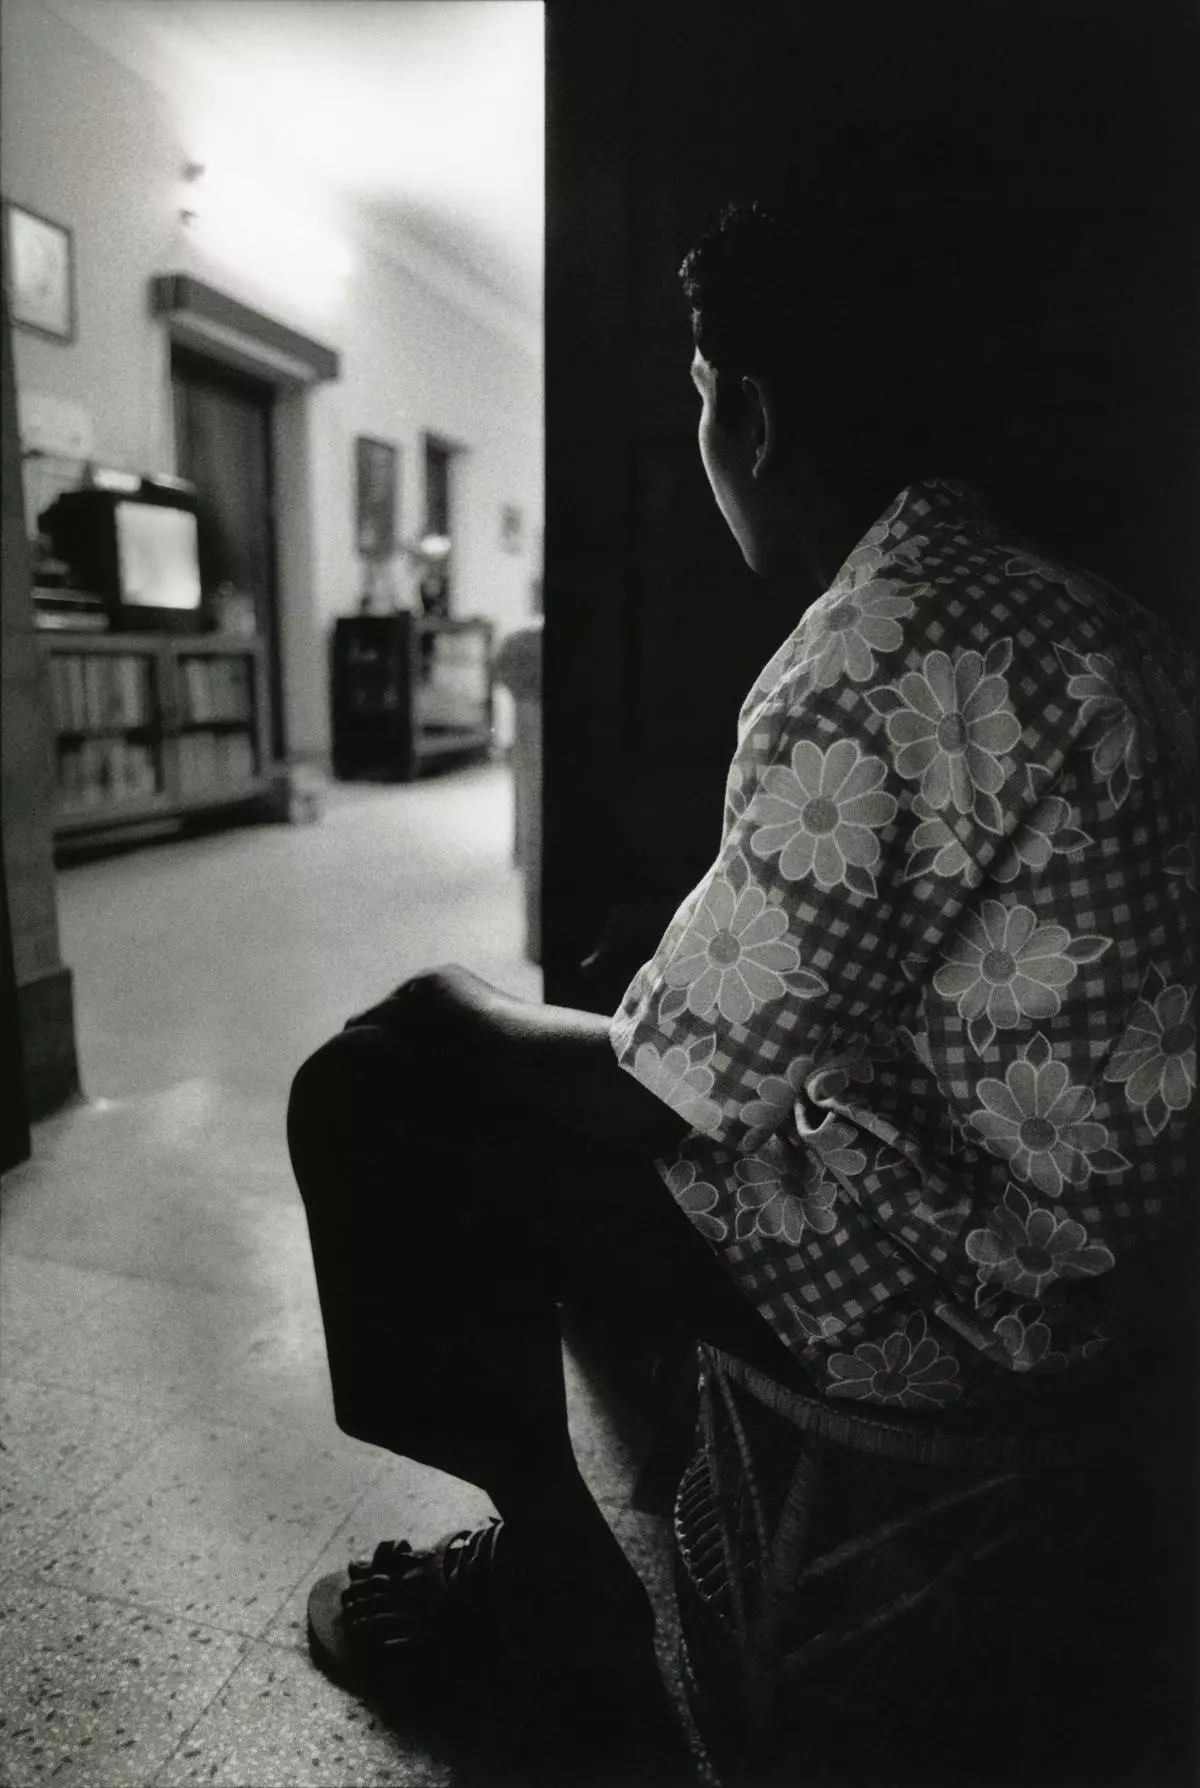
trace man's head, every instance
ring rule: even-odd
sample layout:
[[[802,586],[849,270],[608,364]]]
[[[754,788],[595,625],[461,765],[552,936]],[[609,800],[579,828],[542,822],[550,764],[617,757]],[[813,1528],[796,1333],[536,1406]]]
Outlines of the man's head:
[[[702,403],[698,435],[701,460],[719,508],[751,568],[764,574],[779,569],[804,552],[802,487],[809,462],[796,369],[796,306],[786,286],[793,252],[784,232],[760,205],[727,208],[716,225],[689,254],[679,271],[691,312],[694,348],[691,375]]]
[[[945,377],[943,344],[955,338],[960,359],[971,312],[960,286],[945,279],[944,246],[932,244],[928,221],[899,216],[889,193],[844,193],[838,203],[767,206],[760,201],[728,207],[687,256],[679,272],[692,321],[692,377],[701,398],[699,449],[716,501],[751,568],[766,575],[804,565],[825,578],[886,503],[909,481],[937,474],[970,476],[971,405],[979,391]]]

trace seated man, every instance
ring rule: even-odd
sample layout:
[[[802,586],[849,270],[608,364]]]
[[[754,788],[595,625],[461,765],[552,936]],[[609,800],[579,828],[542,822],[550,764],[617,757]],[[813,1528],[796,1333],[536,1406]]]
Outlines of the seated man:
[[[313,1646],[324,1665],[374,1689],[503,1667],[578,1735],[602,1781],[641,1779],[613,1747],[633,1729],[648,1776],[687,1776],[658,1696],[646,1594],[583,1483],[568,1439],[557,1306],[566,1300],[650,1341],[699,1337],[847,1407],[943,1420],[964,1410],[1012,1412],[1049,1393],[1066,1399],[1146,1344],[1154,1316],[1138,1266],[1182,1226],[1184,1126],[1196,1075],[1189,897],[1195,882],[1188,657],[1158,621],[1107,585],[1006,532],[973,489],[919,463],[886,489],[887,457],[865,449],[838,481],[816,451],[794,339],[795,240],[754,207],[729,213],[684,263],[694,331],[700,453],[717,502],[753,570],[814,561],[829,582],[745,699],[717,861],[683,905],[612,1019],[520,1002],[456,967],[417,976],[334,1038],[299,1070],[288,1117],[292,1158],[308,1214],[338,1422],[347,1433],[474,1481],[493,1498],[501,1523],[421,1555],[394,1541],[312,1597]]]

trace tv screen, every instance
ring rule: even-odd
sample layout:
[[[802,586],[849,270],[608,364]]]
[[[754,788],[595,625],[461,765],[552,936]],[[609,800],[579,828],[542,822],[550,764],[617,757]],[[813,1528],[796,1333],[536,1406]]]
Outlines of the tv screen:
[[[121,600],[125,606],[180,611],[199,610],[202,596],[198,553],[197,518],[192,510],[136,501],[120,501],[114,506]]]

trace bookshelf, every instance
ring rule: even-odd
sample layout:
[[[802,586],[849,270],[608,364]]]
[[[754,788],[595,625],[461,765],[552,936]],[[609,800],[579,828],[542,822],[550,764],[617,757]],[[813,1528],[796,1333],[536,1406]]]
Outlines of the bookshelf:
[[[55,750],[54,836],[58,845],[95,840],[98,835],[233,807],[266,795],[271,787],[265,653],[262,641],[246,637],[73,633],[55,630],[43,636]]]

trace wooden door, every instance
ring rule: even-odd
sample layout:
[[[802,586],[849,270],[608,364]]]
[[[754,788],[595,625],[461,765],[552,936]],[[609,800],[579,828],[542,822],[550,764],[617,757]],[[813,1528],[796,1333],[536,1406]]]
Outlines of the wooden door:
[[[1192,62],[1188,10],[1170,0],[1151,12],[1113,0],[978,0],[968,8],[926,0],[737,1],[548,0],[547,14],[546,426],[544,972],[548,1000],[609,1006],[624,969],[652,947],[660,921],[709,865],[719,837],[722,785],[742,696],[814,591],[764,583],[747,572],[709,494],[696,451],[697,402],[688,383],[691,338],[675,270],[722,204],[819,159],[836,185],[839,144],[877,156],[881,183],[895,186],[898,230],[931,180],[957,196],[964,241],[1011,231],[1007,261],[1038,294],[1056,333],[1042,370],[1075,424],[1074,518],[1058,493],[1044,516],[1033,499],[1027,531],[1064,551],[1074,528],[1100,543],[1094,567],[1179,613],[1195,557],[1186,371],[1195,368],[1187,285],[1169,251],[1192,237],[1181,195],[1182,70]],[[844,284],[814,294],[810,353],[843,338],[846,311],[889,305],[889,242],[874,235],[844,272]],[[945,164],[904,169],[907,135],[931,124],[945,128]],[[578,969],[606,931],[624,955],[600,989]],[[1008,330],[1012,292],[998,285],[989,329]],[[887,426],[886,368],[864,429]],[[1040,428],[1038,369],[1031,368],[1030,438]],[[980,186],[975,163],[991,163],[991,193]],[[994,208],[1019,187],[1028,203]],[[951,152],[961,137],[975,158]]]
[[[273,388],[199,356],[175,348],[172,354],[172,379],[178,472],[198,487],[201,580],[206,601],[224,582],[253,597],[258,633],[267,644],[271,753],[278,760],[285,752],[273,510],[272,418]]]

